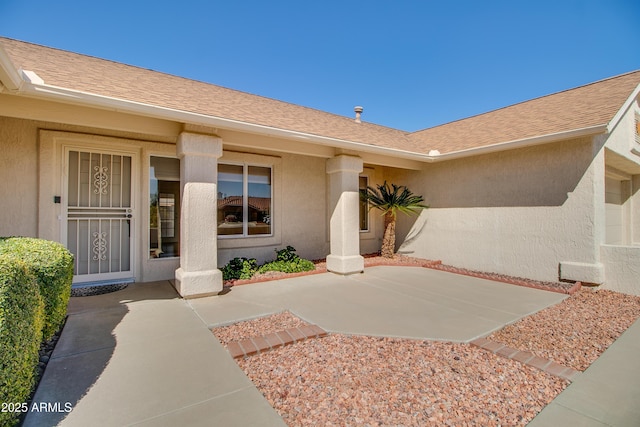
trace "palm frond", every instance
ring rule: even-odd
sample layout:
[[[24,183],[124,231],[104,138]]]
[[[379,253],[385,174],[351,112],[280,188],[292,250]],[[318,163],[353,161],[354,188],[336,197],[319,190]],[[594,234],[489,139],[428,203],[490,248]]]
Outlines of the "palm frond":
[[[370,205],[370,209],[375,208],[381,210],[384,214],[388,212],[395,216],[397,211],[407,214],[416,214],[422,209],[428,208],[428,205],[423,205],[424,197],[415,195],[405,186],[399,186],[395,184],[390,185],[385,181],[382,185],[378,185],[376,188],[368,186],[366,190],[361,191],[360,196],[362,200],[367,201]]]

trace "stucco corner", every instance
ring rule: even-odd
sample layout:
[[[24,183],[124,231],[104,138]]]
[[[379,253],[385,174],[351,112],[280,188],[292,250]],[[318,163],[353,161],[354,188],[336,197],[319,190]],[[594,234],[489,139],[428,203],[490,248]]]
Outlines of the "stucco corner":
[[[563,280],[578,281],[586,283],[600,284],[604,283],[605,275],[604,265],[601,263],[584,263],[578,262],[562,261],[560,264],[560,279]]]

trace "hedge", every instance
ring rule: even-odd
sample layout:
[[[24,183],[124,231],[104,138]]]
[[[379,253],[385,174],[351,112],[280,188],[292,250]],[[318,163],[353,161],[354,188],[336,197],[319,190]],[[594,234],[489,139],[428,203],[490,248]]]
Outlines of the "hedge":
[[[0,254],[0,402],[13,403],[19,403],[26,402],[34,385],[44,322],[44,302],[34,275],[26,263],[11,257]],[[1,411],[0,416],[0,425],[11,425],[17,422],[18,413]]]
[[[8,238],[0,238],[0,257],[8,257],[24,261],[36,278],[45,306],[45,321],[43,329],[43,340],[49,340],[61,326],[64,320],[71,291],[71,285],[73,277],[73,266],[74,262],[73,255],[59,243],[39,239],[22,237],[10,237]]]

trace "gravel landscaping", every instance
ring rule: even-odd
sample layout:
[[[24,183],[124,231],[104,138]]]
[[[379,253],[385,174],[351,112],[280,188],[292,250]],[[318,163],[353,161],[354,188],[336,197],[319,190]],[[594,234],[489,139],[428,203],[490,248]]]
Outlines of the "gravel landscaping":
[[[512,360],[506,359],[471,345],[441,342],[331,334],[327,337],[308,340],[238,360],[240,366],[289,426],[320,425],[400,425],[413,426],[468,425],[491,426],[525,425],[568,385],[567,381]],[[625,330],[640,316],[640,298],[604,290],[583,288],[561,303],[519,321],[493,334],[488,338],[583,371]],[[222,344],[306,324],[289,312],[213,329]],[[407,259],[407,263],[424,264],[425,260]],[[375,256],[366,260],[375,266]]]
[[[542,358],[553,360],[565,366],[583,371],[630,326],[640,315],[640,297],[623,294],[606,290],[596,290],[583,287],[580,291],[556,306],[550,307],[504,328],[490,335],[488,339],[522,350],[527,350]]]

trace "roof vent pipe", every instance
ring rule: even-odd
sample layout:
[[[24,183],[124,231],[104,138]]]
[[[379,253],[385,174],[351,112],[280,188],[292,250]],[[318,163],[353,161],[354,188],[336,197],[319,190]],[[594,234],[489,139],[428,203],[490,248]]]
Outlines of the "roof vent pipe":
[[[361,115],[363,111],[363,107],[361,106],[356,106],[355,108],[354,106],[355,118],[355,122],[357,123],[361,123]]]

